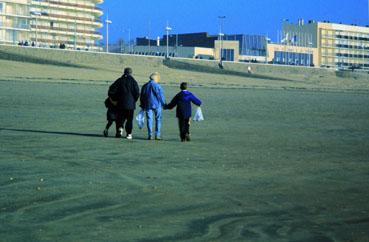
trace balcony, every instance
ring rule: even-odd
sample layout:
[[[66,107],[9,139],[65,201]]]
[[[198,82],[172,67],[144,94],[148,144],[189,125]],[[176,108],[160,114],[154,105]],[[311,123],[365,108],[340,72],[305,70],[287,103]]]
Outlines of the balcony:
[[[73,8],[73,10],[77,8],[84,12],[89,11],[94,13],[99,16],[103,15],[103,13],[102,9],[94,6],[92,6],[80,4],[71,3],[61,2],[50,0],[45,0],[41,2],[37,1],[33,1],[33,4],[43,5],[43,3],[47,3],[52,5],[56,8],[61,7],[69,8],[69,9]]]
[[[54,22],[64,22],[73,23],[77,22],[77,24],[86,25],[91,25],[97,27],[95,28],[99,28],[103,26],[102,21],[98,18],[93,18],[79,17],[67,15],[57,14],[43,14],[43,15],[38,17],[39,20],[48,20],[46,21],[54,20]]]

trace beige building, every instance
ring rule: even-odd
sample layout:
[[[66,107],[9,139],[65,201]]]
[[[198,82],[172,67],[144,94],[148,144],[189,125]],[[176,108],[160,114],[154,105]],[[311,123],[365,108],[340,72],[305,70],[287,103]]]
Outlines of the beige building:
[[[317,48],[318,52],[317,51],[316,66],[335,68],[364,68],[369,69],[369,28],[360,26],[339,24],[324,22],[309,21],[306,25],[303,20],[300,20],[298,24],[293,24],[285,22],[283,26],[283,30],[284,36],[296,36],[296,44],[310,47]]]
[[[102,39],[102,35],[96,30],[102,27],[102,23],[99,17],[103,14],[102,10],[95,6],[104,0],[8,0],[0,0],[0,43],[12,44],[16,44],[21,41],[27,41],[42,47],[57,47],[61,44],[65,44],[67,48],[74,49],[81,49],[100,50],[96,45],[96,42]]]
[[[267,46],[267,63],[282,64],[294,65],[301,66],[316,66],[316,63],[319,63],[318,52],[318,48],[300,46],[281,44],[269,43]]]
[[[214,57],[216,60],[220,60],[220,55],[223,55],[222,56],[223,60],[232,61],[238,61],[240,56],[239,53],[240,53],[239,49],[239,41],[217,40],[215,41],[214,50]],[[221,50],[222,50],[222,54],[221,54]]]

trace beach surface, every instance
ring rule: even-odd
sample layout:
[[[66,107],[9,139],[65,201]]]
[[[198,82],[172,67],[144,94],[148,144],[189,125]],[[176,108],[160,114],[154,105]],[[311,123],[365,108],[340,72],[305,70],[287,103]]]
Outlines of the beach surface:
[[[88,85],[54,81],[51,76],[48,81],[34,82],[42,73],[35,72],[28,80],[15,71],[14,62],[7,62],[9,68],[4,69],[0,88],[0,241],[200,241],[349,242],[369,242],[369,94],[356,91],[347,91],[277,90],[241,88],[192,87],[192,91],[203,100],[204,122],[191,124],[193,143],[179,143],[175,112],[165,112],[163,120],[163,142],[146,142],[146,131],[135,128],[133,141],[102,137],[106,111],[103,103],[110,82]],[[176,84],[164,86],[168,100],[178,91]],[[109,134],[114,135],[113,127]]]

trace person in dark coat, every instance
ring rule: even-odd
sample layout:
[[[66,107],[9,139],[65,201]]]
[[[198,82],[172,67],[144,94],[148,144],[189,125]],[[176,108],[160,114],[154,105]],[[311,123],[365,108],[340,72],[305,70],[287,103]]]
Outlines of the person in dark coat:
[[[112,100],[117,102],[117,116],[116,125],[118,131],[116,137],[123,137],[123,126],[125,123],[126,138],[130,140],[133,138],[132,135],[133,125],[134,111],[136,108],[136,104],[139,98],[140,94],[139,87],[137,81],[133,78],[132,74],[133,72],[131,68],[126,68],[122,77],[121,77],[110,87],[109,92],[109,96]]]
[[[193,94],[187,90],[187,88],[188,84],[184,82],[180,86],[181,92],[178,93],[168,105],[165,105],[164,109],[169,110],[174,109],[172,108],[177,107],[176,114],[178,121],[180,133],[180,137],[182,142],[191,141],[190,136],[190,119],[192,115],[192,108],[191,103],[192,103],[198,106],[201,106],[202,102]]]
[[[107,109],[107,122],[108,122],[103,133],[105,137],[108,137],[109,133],[109,129],[112,125],[117,119],[117,103],[111,100],[111,98],[107,98],[105,101],[105,105]],[[118,130],[117,131],[118,133]]]

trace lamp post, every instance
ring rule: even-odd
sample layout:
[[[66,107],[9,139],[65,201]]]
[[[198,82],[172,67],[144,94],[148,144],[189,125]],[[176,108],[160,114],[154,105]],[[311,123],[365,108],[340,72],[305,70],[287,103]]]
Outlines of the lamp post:
[[[113,23],[112,22],[111,19],[110,21],[108,15],[105,21],[106,25],[106,52],[109,53],[109,25]]]
[[[77,48],[77,23],[75,18],[74,27],[74,50],[78,49]]]
[[[131,45],[131,29],[130,28],[126,31],[128,31],[128,40],[129,48],[129,52],[132,52]]]
[[[271,40],[268,36],[268,34],[265,38],[265,53],[266,57],[265,60],[265,64],[268,64],[268,60],[269,54],[268,49],[268,45]]]
[[[167,25],[165,29],[166,31],[166,36],[167,34],[166,39],[166,43],[167,41],[166,46],[167,44],[166,48],[167,46],[166,51],[166,58],[169,58],[169,34],[171,30],[172,32],[172,28],[169,26],[168,22]]]
[[[35,16],[35,29],[36,27],[35,36],[35,45],[38,46],[38,17],[42,16],[42,13],[37,11],[33,12],[30,13]]]
[[[149,54],[151,51],[151,39],[150,41],[151,33],[151,19],[149,22],[148,37]]]
[[[313,44],[312,40],[309,40],[308,47],[309,45],[309,57],[308,55],[309,61],[309,67],[312,67],[312,64],[314,64],[313,62],[314,58],[313,45]],[[310,38],[312,39],[312,37]]]
[[[225,36],[223,32],[224,28],[224,21],[226,18],[226,16],[218,16],[220,27],[219,37],[220,45],[220,64],[222,65],[223,58],[222,54],[223,48],[223,37]]]

